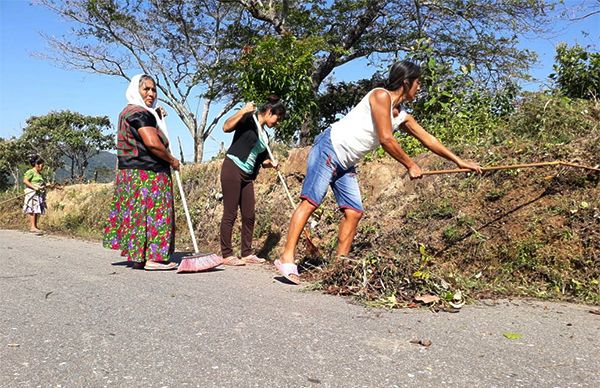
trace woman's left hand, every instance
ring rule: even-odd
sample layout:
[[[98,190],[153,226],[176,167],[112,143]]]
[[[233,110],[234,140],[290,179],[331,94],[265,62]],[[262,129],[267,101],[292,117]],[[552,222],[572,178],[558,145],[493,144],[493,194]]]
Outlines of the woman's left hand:
[[[172,158],[174,159],[170,162],[170,166],[175,170],[179,171],[180,169],[180,161],[178,159]]]
[[[263,162],[263,167],[266,168],[273,168],[277,170],[279,170],[279,165],[278,163],[273,161],[269,159],[268,159]]]
[[[458,167],[460,168],[469,169],[474,171],[478,173],[482,173],[482,170],[480,165],[476,163],[461,160],[457,162]]]

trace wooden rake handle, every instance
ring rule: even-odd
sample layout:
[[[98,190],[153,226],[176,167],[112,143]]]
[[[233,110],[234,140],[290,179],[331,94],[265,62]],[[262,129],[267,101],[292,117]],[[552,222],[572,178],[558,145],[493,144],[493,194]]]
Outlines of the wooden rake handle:
[[[600,172],[600,168],[592,167],[588,166],[580,165],[574,163],[559,161],[553,161],[551,162],[545,162],[522,164],[509,165],[505,165],[486,167],[482,167],[483,172],[500,170],[504,170],[525,168],[529,168],[560,165],[577,168],[581,168],[593,171]],[[448,174],[468,172],[473,172],[473,170],[467,169],[449,169],[445,170],[422,171],[422,176],[431,175],[435,175]]]
[[[267,136],[263,132],[263,128],[260,124],[256,115],[257,114],[253,114],[253,118],[259,134],[264,140],[266,149],[270,159],[273,163],[277,163],[277,162],[270,148]],[[277,174],[284,189],[293,209],[297,206],[290,192],[284,177],[280,171],[277,171]],[[319,252],[318,248],[314,244],[311,239],[310,234],[306,226],[303,229],[303,233],[307,241],[309,250],[314,254],[318,254]]]

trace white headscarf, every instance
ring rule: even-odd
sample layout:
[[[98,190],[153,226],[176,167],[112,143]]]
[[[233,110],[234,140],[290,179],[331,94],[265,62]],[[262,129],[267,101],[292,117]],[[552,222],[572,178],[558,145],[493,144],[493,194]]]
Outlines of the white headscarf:
[[[126,91],[126,97],[129,104],[135,105],[143,108],[153,114],[157,121],[158,126],[164,133],[168,137],[167,127],[164,118],[160,118],[156,111],[156,105],[159,98],[156,98],[152,106],[153,107],[148,107],[145,103],[139,91],[140,85],[140,79],[145,74],[140,74],[133,76],[128,87]]]

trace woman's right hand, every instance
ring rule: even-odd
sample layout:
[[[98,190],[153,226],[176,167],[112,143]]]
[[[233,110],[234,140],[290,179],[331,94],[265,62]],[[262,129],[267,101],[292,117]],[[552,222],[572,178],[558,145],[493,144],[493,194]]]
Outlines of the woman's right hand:
[[[180,168],[180,161],[177,159],[173,159],[173,160],[170,164],[173,169],[178,171]]]
[[[243,112],[245,113],[254,112],[256,109],[256,107],[254,103],[253,102],[249,102],[245,104],[245,105],[242,109]]]
[[[461,159],[457,163],[458,167],[460,168],[464,168],[472,170],[478,173],[482,173],[482,169],[480,165],[476,163],[467,161],[465,161]]]
[[[408,169],[408,173],[411,180],[414,179],[418,179],[422,178],[422,171],[420,167],[415,163],[410,167]]]

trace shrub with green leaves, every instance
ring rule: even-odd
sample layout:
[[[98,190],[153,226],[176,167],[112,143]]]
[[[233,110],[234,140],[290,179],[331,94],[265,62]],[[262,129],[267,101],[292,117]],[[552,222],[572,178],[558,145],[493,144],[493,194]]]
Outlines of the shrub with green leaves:
[[[600,53],[596,52],[590,52],[578,45],[569,47],[564,43],[560,43],[556,49],[556,63],[553,67],[554,73],[549,76],[555,81],[557,90],[563,95],[571,98],[592,99],[598,99],[600,96]]]
[[[513,112],[514,107],[513,103],[519,90],[515,83],[505,80],[499,81],[495,89],[488,89],[474,73],[475,68],[473,64],[462,65],[451,62],[445,62],[435,57],[427,42],[422,42],[410,56],[421,64],[421,78],[422,90],[418,99],[409,106],[414,116],[426,130],[434,135],[445,144],[455,148],[467,144],[477,144],[481,142],[481,138],[491,133],[496,129],[506,116]],[[403,147],[411,154],[416,154],[425,150],[417,140],[404,134],[399,134],[399,139]]]
[[[574,138],[589,132],[598,125],[598,120],[600,116],[600,105],[584,100],[573,100],[567,97],[550,95],[545,93],[527,93],[519,100],[518,109],[508,122],[507,129],[517,138],[535,140],[545,143],[564,144],[569,142]]]
[[[290,35],[285,36],[266,36],[256,39],[252,46],[247,48],[238,65],[238,71],[240,75],[238,84],[241,90],[242,96],[245,101],[254,101],[258,104],[266,100],[267,95],[275,94],[283,98],[288,109],[287,118],[278,126],[277,137],[285,141],[290,141],[301,127],[313,123],[307,123],[316,107],[316,98],[314,94],[311,75],[313,70],[314,54],[322,43],[319,37],[311,37],[300,39]]]

